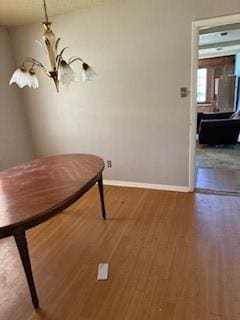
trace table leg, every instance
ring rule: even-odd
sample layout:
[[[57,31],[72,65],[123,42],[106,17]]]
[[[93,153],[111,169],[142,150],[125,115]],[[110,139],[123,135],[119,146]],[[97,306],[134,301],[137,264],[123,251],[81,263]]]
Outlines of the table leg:
[[[100,198],[101,202],[102,216],[105,221],[106,218],[106,214],[105,207],[104,198],[103,183],[102,174],[99,180],[98,179],[98,183]]]
[[[39,309],[39,303],[36,291],[32,273],[31,264],[28,249],[27,241],[24,229],[20,231],[14,232],[14,236],[19,253],[23,266],[27,280],[31,295],[33,305],[35,309]]]

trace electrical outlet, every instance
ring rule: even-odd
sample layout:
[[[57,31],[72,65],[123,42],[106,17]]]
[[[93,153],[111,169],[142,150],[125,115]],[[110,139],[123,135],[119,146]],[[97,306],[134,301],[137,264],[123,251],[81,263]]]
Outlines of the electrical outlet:
[[[110,168],[112,167],[112,161],[111,160],[107,160],[107,167]]]

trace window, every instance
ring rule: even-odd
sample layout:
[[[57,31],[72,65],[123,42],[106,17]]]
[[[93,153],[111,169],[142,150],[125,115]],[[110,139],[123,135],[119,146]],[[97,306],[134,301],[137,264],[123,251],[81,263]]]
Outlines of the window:
[[[199,70],[198,68],[197,79],[197,102],[199,103],[203,103],[207,101],[207,68],[200,68]]]
[[[203,59],[199,59],[199,62],[197,78],[197,104],[208,104],[212,106],[212,107],[216,107],[218,97],[217,92],[216,81],[215,79],[219,78],[224,75],[230,75],[234,74],[235,66],[235,56],[222,56],[224,57],[209,58]]]

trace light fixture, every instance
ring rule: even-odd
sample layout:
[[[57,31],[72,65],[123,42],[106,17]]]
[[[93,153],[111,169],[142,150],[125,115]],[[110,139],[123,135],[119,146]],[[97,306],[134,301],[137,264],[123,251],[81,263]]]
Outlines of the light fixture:
[[[76,80],[74,72],[70,65],[77,61],[81,61],[81,65],[82,81],[93,80],[96,75],[95,71],[85,62],[81,58],[77,57],[70,57],[67,62],[63,58],[63,54],[67,47],[58,52],[58,48],[60,40],[61,39],[56,37],[51,28],[51,23],[49,20],[47,11],[46,0],[43,0],[43,5],[45,16],[45,20],[42,24],[45,30],[42,38],[43,42],[37,42],[44,50],[48,58],[49,62],[50,70],[37,60],[29,57],[25,58],[20,68],[15,71],[12,76],[9,83],[10,85],[15,83],[21,88],[27,86],[31,88],[38,88],[39,85],[37,77],[36,77],[34,68],[35,66],[41,69],[49,78],[53,80],[57,91],[59,91],[59,82],[68,87],[70,83]],[[30,64],[29,68],[25,67]]]

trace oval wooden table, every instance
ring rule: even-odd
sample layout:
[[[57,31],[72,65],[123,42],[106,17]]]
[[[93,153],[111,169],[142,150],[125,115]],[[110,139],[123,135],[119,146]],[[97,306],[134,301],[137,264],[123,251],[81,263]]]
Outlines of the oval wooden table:
[[[25,234],[26,230],[44,222],[72,204],[88,191],[93,186],[98,182],[101,203],[102,215],[104,220],[106,216],[105,211],[102,175],[104,167],[104,161],[100,158],[93,155],[76,154],[72,155],[61,155],[37,159],[11,168],[4,171],[0,172],[0,239],[10,236],[14,236],[26,275],[33,303],[35,309],[39,309],[39,301],[37,295],[33,278],[27,243]]]

